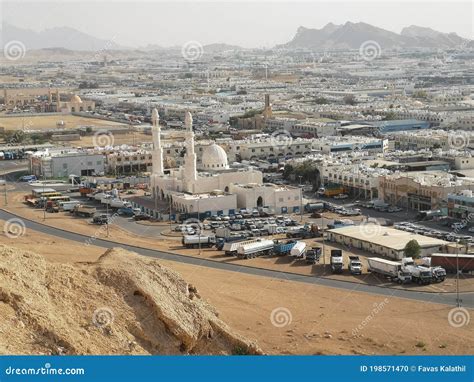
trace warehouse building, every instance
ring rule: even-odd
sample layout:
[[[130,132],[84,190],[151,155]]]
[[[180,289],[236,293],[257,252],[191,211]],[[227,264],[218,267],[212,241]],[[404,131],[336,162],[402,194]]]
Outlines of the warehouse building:
[[[416,240],[421,248],[420,256],[427,256],[433,253],[446,252],[447,247],[450,243],[446,241],[422,235],[415,234],[391,228],[369,223],[367,224],[348,226],[327,231],[329,240],[344,245],[396,260],[401,260],[404,256],[404,249],[407,243],[412,240]]]

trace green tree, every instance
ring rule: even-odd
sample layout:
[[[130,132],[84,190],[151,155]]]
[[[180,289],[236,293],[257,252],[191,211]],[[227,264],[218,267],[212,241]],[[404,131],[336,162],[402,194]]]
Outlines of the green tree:
[[[421,248],[417,240],[412,239],[414,240],[410,240],[406,245],[404,249],[404,253],[405,257],[407,257],[418,258],[420,254]]]
[[[344,103],[348,105],[355,105],[356,101],[355,96],[352,94],[347,94],[343,99]]]

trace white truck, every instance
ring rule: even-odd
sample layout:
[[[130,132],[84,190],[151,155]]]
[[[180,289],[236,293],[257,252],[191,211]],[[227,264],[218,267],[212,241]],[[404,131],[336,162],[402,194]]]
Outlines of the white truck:
[[[432,280],[431,268],[420,265],[416,265],[412,257],[407,257],[402,259],[401,267],[403,271],[410,273],[414,282],[416,282],[420,285],[426,285],[430,284]]]
[[[72,211],[77,204],[78,206],[81,202],[77,200],[72,200],[68,201],[62,201],[58,203],[60,210],[65,211]]]
[[[332,251],[331,249],[330,261],[331,269],[333,273],[342,273],[344,264],[343,259],[342,250],[334,249]]]
[[[116,209],[123,208],[127,208],[131,207],[131,203],[125,200],[120,199],[116,198],[111,198],[110,201],[109,206],[112,208],[118,208]]]
[[[290,256],[300,259],[304,259],[306,252],[308,248],[306,243],[302,241],[297,241],[295,245],[291,248],[290,252]]]
[[[237,251],[237,255],[239,258],[243,258],[247,259],[252,258],[258,256],[271,254],[273,251],[274,244],[273,240],[260,239],[255,242],[244,244],[238,247]]]
[[[403,284],[411,282],[412,278],[410,273],[402,270],[401,263],[385,259],[379,258],[367,258],[369,271],[380,275],[389,277],[393,281],[395,281],[400,284]]]
[[[193,235],[185,235],[182,239],[182,245],[187,248],[198,248],[199,246],[204,247],[208,247],[208,248],[213,246],[216,244],[216,240],[215,236]]]
[[[358,275],[362,274],[362,264],[358,256],[349,256],[349,263],[348,268],[351,273],[351,274]]]
[[[246,240],[236,241],[226,242],[222,248],[223,252],[224,250],[225,255],[237,255],[237,251],[239,247],[245,244],[248,244],[260,241],[259,239],[249,239],[251,240]]]

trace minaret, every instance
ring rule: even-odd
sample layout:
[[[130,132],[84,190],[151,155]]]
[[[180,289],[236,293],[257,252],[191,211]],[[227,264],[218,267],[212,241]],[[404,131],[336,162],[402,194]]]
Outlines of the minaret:
[[[197,157],[194,150],[194,134],[192,126],[193,122],[191,113],[186,111],[185,116],[185,125],[186,129],[185,136],[186,152],[184,164],[184,187],[186,191],[191,191],[193,188],[193,184],[197,179],[197,172],[196,167]]]
[[[163,152],[161,144],[161,131],[159,123],[159,115],[156,107],[152,112],[152,137],[153,145],[152,166],[152,170],[153,174],[161,176],[164,174],[163,167]]]

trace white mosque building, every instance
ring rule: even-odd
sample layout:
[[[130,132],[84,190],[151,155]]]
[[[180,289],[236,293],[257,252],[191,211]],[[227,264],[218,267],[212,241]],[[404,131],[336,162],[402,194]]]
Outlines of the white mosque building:
[[[198,172],[194,137],[192,115],[187,111],[185,115],[185,143],[186,151],[184,159],[184,166],[164,172],[163,151],[158,111],[154,108],[152,116],[152,134],[153,146],[151,184],[153,199],[170,201],[175,211],[183,213],[201,212],[211,215],[220,214],[232,214],[241,209],[265,208],[275,213],[298,212],[301,204],[301,193],[300,188],[270,184],[263,184],[263,176],[261,172],[254,169],[231,169],[228,163],[227,154],[223,148],[214,143],[204,148]]]

